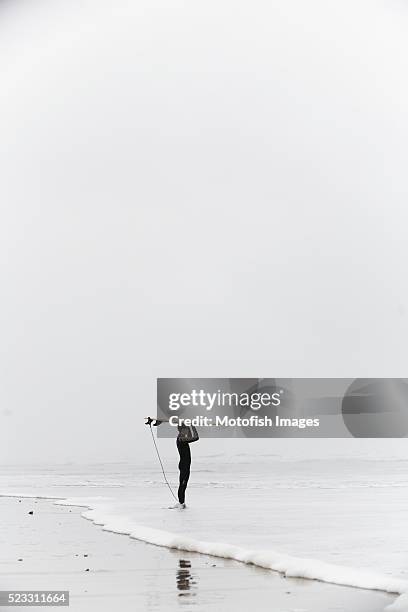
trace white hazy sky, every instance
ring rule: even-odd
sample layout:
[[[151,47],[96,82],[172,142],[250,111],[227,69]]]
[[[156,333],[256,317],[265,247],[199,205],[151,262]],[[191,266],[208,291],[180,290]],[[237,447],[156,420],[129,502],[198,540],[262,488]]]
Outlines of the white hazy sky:
[[[154,412],[156,376],[351,376],[407,376],[407,274],[408,4],[399,0],[309,0],[206,0],[110,0],[6,0],[0,4],[0,251],[1,323],[0,366],[0,461],[5,462],[133,460],[152,450],[141,417]],[[292,448],[309,450],[317,444],[292,441]],[[344,451],[345,443],[337,441],[334,448]],[[320,441],[322,451],[334,444]],[[264,449],[278,443],[267,439]]]

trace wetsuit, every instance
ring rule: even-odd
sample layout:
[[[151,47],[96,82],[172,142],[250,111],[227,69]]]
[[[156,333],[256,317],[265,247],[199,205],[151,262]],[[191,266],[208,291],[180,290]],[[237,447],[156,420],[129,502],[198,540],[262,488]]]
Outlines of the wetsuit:
[[[185,500],[185,493],[190,474],[191,456],[189,445],[187,442],[182,442],[177,439],[177,447],[179,454],[180,458],[179,465],[179,480],[178,497],[180,504],[184,504]]]

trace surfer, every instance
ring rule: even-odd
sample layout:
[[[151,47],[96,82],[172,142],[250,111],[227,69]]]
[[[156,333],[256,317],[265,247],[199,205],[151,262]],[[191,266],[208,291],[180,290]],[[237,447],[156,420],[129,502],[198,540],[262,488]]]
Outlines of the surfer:
[[[186,490],[190,475],[191,459],[190,443],[198,440],[199,438],[196,428],[192,426],[187,426],[180,422],[178,426],[178,433],[176,443],[179,455],[179,465],[178,463],[179,473],[178,503],[170,508],[178,508],[182,509],[186,508],[185,499]],[[146,417],[146,424],[149,425],[158,426],[164,422],[169,422],[166,420],[153,419],[150,417]]]

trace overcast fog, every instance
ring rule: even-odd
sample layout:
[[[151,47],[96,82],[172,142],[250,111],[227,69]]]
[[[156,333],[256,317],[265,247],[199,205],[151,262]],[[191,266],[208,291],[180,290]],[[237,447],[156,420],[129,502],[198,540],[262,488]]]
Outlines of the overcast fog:
[[[155,377],[208,377],[407,376],[407,263],[408,5],[401,1],[323,0],[217,1],[143,0],[5,1],[0,3],[1,112],[0,117],[1,382],[0,391],[0,457],[2,462],[138,460],[153,450],[141,417],[155,413]],[[406,442],[335,441],[265,440],[255,448],[310,452],[364,450],[371,444],[404,452]],[[197,453],[216,452],[221,442],[206,440]],[[239,449],[256,447],[241,439]],[[170,453],[172,441],[165,440],[162,447]]]

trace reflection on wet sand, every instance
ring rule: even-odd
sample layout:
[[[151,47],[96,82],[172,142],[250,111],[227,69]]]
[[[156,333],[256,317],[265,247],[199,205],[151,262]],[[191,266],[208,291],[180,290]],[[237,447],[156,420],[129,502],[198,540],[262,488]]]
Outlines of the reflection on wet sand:
[[[179,566],[176,575],[176,581],[178,592],[178,597],[191,597],[196,595],[196,589],[197,591],[195,576],[191,572],[191,561],[187,560],[179,559]]]

